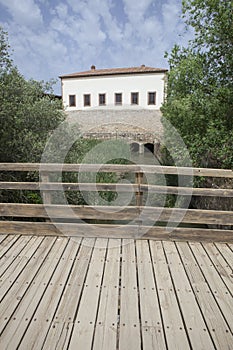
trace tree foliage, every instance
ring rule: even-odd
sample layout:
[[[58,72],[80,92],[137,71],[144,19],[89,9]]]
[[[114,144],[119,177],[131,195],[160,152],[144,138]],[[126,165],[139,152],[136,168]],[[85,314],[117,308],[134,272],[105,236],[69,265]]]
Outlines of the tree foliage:
[[[81,138],[79,129],[77,123],[72,124],[65,121],[65,115],[62,110],[61,101],[53,98],[53,82],[40,82],[33,80],[27,81],[20,73],[13,63],[10,56],[10,48],[7,38],[7,34],[0,26],[0,122],[1,126],[0,131],[0,162],[40,162],[48,139],[53,133],[53,141],[48,148],[48,156],[45,162],[52,162],[81,163],[86,154],[101,141],[95,140],[86,140]],[[42,199],[38,191],[0,191],[0,197],[2,202],[28,202],[41,203]],[[0,180],[25,181],[39,181],[39,173],[26,173],[12,172],[11,174],[2,172],[0,175]],[[73,204],[85,204],[85,201],[80,192],[76,191],[70,191],[66,193],[67,201]],[[56,174],[54,174],[54,181],[58,181],[73,182],[78,181],[76,173],[64,173],[61,179],[56,178]],[[116,178],[115,174],[98,173],[97,182],[116,182]],[[115,198],[116,194],[112,192],[102,192],[103,199],[109,202]],[[98,154],[100,155],[91,161],[97,162],[104,160],[104,154]],[[59,203],[60,193],[53,193],[53,200]],[[70,140],[74,140],[70,149]],[[115,162],[120,163],[124,161],[122,159]],[[63,156],[67,152],[65,160]],[[105,153],[110,151],[105,149]]]
[[[65,118],[62,111],[61,105],[61,101],[54,99],[52,93],[52,82],[47,83],[31,80],[27,81],[20,73],[13,63],[10,53],[10,48],[8,41],[7,33],[0,26],[0,126],[0,162],[40,162],[41,157],[47,139],[49,135],[59,124]],[[26,201],[33,194],[27,193],[18,193],[15,191],[6,193],[2,190],[1,195],[1,201],[15,201],[13,200]],[[11,173],[11,180],[26,181],[34,176],[34,174]],[[6,175],[4,172],[0,174],[0,179],[4,179]],[[34,201],[39,201],[37,194],[35,195]]]
[[[7,32],[3,30],[3,29],[0,25],[0,74],[3,72],[7,71],[12,65],[12,61],[10,57],[10,52],[9,54],[10,47],[8,41]]]
[[[27,81],[19,72],[10,59],[9,50],[6,33],[0,27],[0,48],[1,52],[0,67],[0,121],[1,125],[0,134],[1,145],[0,150],[0,162],[28,162],[39,161],[47,138],[49,134],[64,118],[61,108],[61,102],[52,98],[51,99],[52,83],[39,82],[32,80]]]
[[[187,26],[194,27],[195,37],[190,42],[187,48],[180,47],[176,44],[168,56],[170,67],[167,88],[167,100],[162,108],[163,114],[177,129],[186,143],[195,165],[200,166],[233,168],[233,79],[232,75],[233,65],[233,11],[231,1],[219,0],[183,0],[183,13]],[[165,131],[167,136],[169,138],[169,131]],[[173,147],[176,147],[174,139]]]

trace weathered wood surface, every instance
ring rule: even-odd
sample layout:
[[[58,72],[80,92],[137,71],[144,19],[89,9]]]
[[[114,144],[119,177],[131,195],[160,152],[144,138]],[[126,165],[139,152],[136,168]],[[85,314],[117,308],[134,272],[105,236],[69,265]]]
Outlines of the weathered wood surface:
[[[201,311],[204,310],[206,327],[201,330],[209,333],[217,349],[231,349],[233,345],[232,328],[231,330],[232,324],[227,323],[226,315],[220,310],[217,302],[218,296],[216,296],[214,292],[213,279],[208,277],[207,279],[202,273],[201,265],[199,262],[201,257],[199,253],[193,252],[189,244],[177,243],[178,250],[186,272],[192,286],[192,290],[194,294]],[[232,293],[232,289],[230,290],[224,287],[224,291],[228,293]],[[228,300],[224,298],[223,301],[227,308]],[[228,261],[227,264],[231,263],[232,267],[232,262]],[[218,269],[215,272],[220,273]],[[231,304],[233,301],[231,297]]]
[[[47,203],[51,204],[52,202],[52,196],[50,191],[43,190],[42,197],[43,199],[43,203]],[[50,181],[49,174],[46,174],[46,173],[41,176],[41,181],[44,183],[49,183]]]
[[[93,350],[103,350],[116,349],[117,343],[117,332],[119,319],[118,312],[119,298],[118,298],[120,290],[119,281],[120,268],[121,244],[121,240],[111,239],[108,242],[108,248],[106,257],[105,262],[104,274],[102,284],[101,292],[99,302],[99,307],[98,314],[96,322],[95,331],[95,336],[93,346]],[[106,311],[111,309],[111,313]]]
[[[162,174],[183,175],[216,177],[233,178],[233,170],[223,169],[196,168],[186,167],[163,166],[159,165],[134,165],[100,164],[60,164],[52,163],[48,164],[34,163],[0,163],[0,171],[39,171],[48,173],[49,172],[61,172],[59,171],[68,172],[94,172],[98,171],[105,172],[134,172],[132,173],[142,172],[154,174]]]
[[[174,194],[180,196],[199,196],[228,198],[233,197],[233,189],[227,188],[197,188],[143,184],[143,173],[153,174],[171,174],[203,176],[211,176],[232,178],[232,170],[212,169],[198,169],[192,168],[137,165],[117,165],[107,164],[103,165],[91,164],[42,164],[0,163],[0,170],[5,171],[15,170],[20,171],[30,171],[41,170],[40,177],[43,182],[0,182],[0,190],[41,190],[44,205],[28,204],[0,203],[0,214],[3,218],[0,222],[0,234],[31,234],[33,229],[35,235],[60,235],[65,234],[69,236],[113,238],[141,238],[145,239],[198,240],[202,241],[231,242],[233,238],[231,227],[233,223],[233,211],[197,210],[175,208],[143,207],[143,194]],[[52,205],[53,191],[79,191],[95,191],[134,192],[135,196],[136,206],[129,206],[125,208],[116,207]],[[50,173],[61,171],[85,171],[94,172],[98,171],[109,172],[130,172],[135,173],[135,183],[72,183],[50,182]],[[104,220],[105,225],[87,225],[84,220]],[[46,222],[35,222],[34,218],[44,218]],[[186,227],[174,227],[181,222]],[[206,229],[199,225],[214,225]],[[189,224],[198,224],[201,228],[196,228]],[[166,223],[166,227],[161,227],[161,222]],[[117,222],[122,224],[113,224],[109,220]],[[49,220],[56,222],[55,226]],[[31,218],[31,224],[27,218]],[[221,230],[217,228],[221,225]],[[10,218],[7,222],[6,217]],[[20,219],[24,218],[25,222]]]
[[[205,330],[205,323],[202,316],[201,311],[195,301],[195,297],[194,293],[191,293],[192,285],[187,277],[187,276],[177,250],[176,245],[170,242],[163,242],[163,248],[166,253],[167,263],[169,265],[171,278],[172,278],[174,290],[182,313],[185,320],[186,330],[191,343],[194,348],[207,349],[214,349],[210,336]],[[200,329],[202,330],[200,333]]]
[[[123,207],[117,206],[100,206],[62,205],[30,204],[8,203],[0,203],[0,215],[4,217],[22,217],[45,218],[52,217],[50,218],[69,219],[73,218],[80,219],[119,220],[123,221],[126,220],[132,220],[136,219],[140,216],[141,221],[152,220],[167,222],[173,214],[172,221],[175,222],[179,222],[182,216],[182,222],[189,223],[212,224],[233,225],[233,213],[230,211],[221,211],[211,210],[191,209],[168,208],[158,207],[143,207],[139,208],[136,206]]]
[[[40,235],[57,236],[80,237],[87,237],[94,238],[92,237],[107,238],[126,238],[163,240],[198,241],[229,242],[233,242],[233,231],[231,230],[211,229],[176,227],[151,226],[151,227],[140,225],[129,225],[97,224],[75,223],[62,223],[58,222],[54,223],[48,222],[35,222],[13,221],[0,221],[0,234],[23,235]]]
[[[137,281],[136,259],[135,252],[135,248],[133,240],[124,240],[122,247],[121,277],[120,306],[119,306],[122,313],[120,313],[119,326],[119,350],[130,349],[141,350],[140,324],[139,311],[139,301]]]
[[[229,189],[221,188],[217,189],[213,188],[199,188],[183,187],[167,186],[138,184],[106,183],[69,183],[49,182],[51,183],[43,182],[0,182],[0,189],[11,190],[37,190],[43,191],[44,195],[45,203],[47,203],[47,196],[45,198],[49,191],[89,191],[93,192],[102,191],[125,192],[129,192],[133,190],[137,194],[147,193],[168,194],[195,196],[218,197],[233,197],[233,189]],[[141,206],[141,200],[137,203]]]
[[[177,349],[184,350],[222,350],[233,348],[232,325],[232,309],[233,305],[231,268],[233,264],[233,255],[230,245],[224,244],[150,241],[150,240],[136,241],[132,239],[115,240],[107,239],[85,239],[75,238],[21,236],[14,241],[11,236],[7,236],[0,242],[0,248],[3,246],[5,264],[0,273],[0,349],[48,349],[123,350],[130,349],[148,350],[161,349],[172,350]]]

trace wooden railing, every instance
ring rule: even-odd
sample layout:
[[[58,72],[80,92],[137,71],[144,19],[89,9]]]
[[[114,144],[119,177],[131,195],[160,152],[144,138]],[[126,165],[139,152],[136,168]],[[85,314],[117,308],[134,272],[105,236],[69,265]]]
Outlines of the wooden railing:
[[[125,238],[130,237],[148,239],[199,240],[228,242],[233,241],[233,212],[222,210],[209,210],[181,208],[177,208],[145,206],[143,199],[146,194],[174,194],[185,198],[195,196],[227,198],[231,199],[233,195],[233,188],[195,188],[186,186],[166,186],[145,183],[144,178],[146,174],[178,175],[185,179],[193,177],[191,176],[233,179],[233,170],[145,165],[115,165],[105,164],[101,166],[94,164],[48,164],[0,163],[0,171],[4,173],[10,172],[40,172],[40,181],[34,182],[20,182],[4,181],[0,182],[0,191],[11,190],[23,190],[41,191],[44,204],[0,203],[0,234],[60,235],[76,236]],[[76,191],[80,190],[94,192],[101,191],[134,192],[134,201],[124,208],[120,206],[80,205],[52,204],[52,192],[61,190],[66,191]],[[115,173],[122,178],[123,174],[134,174],[135,180],[134,184],[124,183],[86,183],[56,182],[52,180],[52,176],[61,172],[69,173],[76,172],[88,172]]]

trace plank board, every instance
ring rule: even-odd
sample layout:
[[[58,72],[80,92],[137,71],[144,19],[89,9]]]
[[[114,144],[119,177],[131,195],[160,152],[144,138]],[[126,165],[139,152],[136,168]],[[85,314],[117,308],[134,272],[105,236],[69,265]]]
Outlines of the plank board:
[[[147,173],[158,174],[166,174],[199,176],[218,177],[233,178],[233,171],[229,169],[218,169],[202,168],[180,167],[169,166],[153,165],[143,165],[143,169],[140,165],[129,165],[107,164],[102,164],[101,167],[101,172],[141,172],[142,170]],[[68,172],[95,172],[100,170],[100,164],[60,164],[52,163],[48,164],[44,163],[0,163],[0,171],[37,171],[39,170],[46,173],[51,172],[59,172],[63,171]]]
[[[182,217],[182,222],[191,223],[215,224],[232,225],[233,223],[233,212],[229,211],[206,210],[196,209],[169,208],[157,207],[146,207],[140,208],[136,206],[121,207],[119,206],[99,206],[63,205],[51,204],[53,205],[37,204],[0,203],[0,211],[3,216],[18,217],[31,217],[68,219],[73,218],[79,219],[118,220],[131,220],[136,219],[140,216],[141,220],[144,221],[153,220],[168,222],[172,214],[172,222],[179,222]]]
[[[0,304],[0,349],[35,349],[52,350],[56,349],[115,350],[152,350],[156,349],[177,350],[222,350],[233,348],[233,340],[230,327],[232,302],[231,291],[233,258],[232,245],[215,243],[198,243],[154,241],[128,239],[72,238],[64,237],[18,236],[17,240],[4,238],[7,247],[1,281],[3,287],[2,300]]]
[[[157,282],[158,295],[162,316],[167,344],[169,349],[189,349],[189,341],[185,329],[185,325],[181,316],[179,308],[179,304],[177,300],[168,266],[164,252],[163,247],[161,242],[157,242],[151,241],[150,243],[151,253],[153,261],[153,265],[155,273],[155,278]]]
[[[177,251],[175,244],[171,242],[164,242],[163,244],[170,270],[173,283],[179,304],[183,317],[185,321],[185,325],[186,331],[190,340],[191,345],[194,349],[198,349],[203,350],[210,349],[214,350],[214,346],[211,339],[210,334],[205,330],[205,322],[202,315],[198,305],[190,283],[187,276]]]
[[[190,243],[191,250],[195,256],[198,263],[201,271],[206,280],[208,280],[209,286],[212,293],[227,322],[229,327],[233,327],[233,309],[232,296],[228,289],[224,283],[214,265],[200,243],[197,242],[196,244]]]
[[[134,240],[124,239],[122,243],[122,256],[121,275],[121,279],[120,312],[120,319],[119,342],[119,350],[132,349],[137,350],[141,350],[141,336],[138,303],[139,305],[138,294],[138,286],[137,281],[136,266],[135,245]]]
[[[93,249],[95,241],[94,239],[89,240],[87,239],[83,239],[80,249],[76,258],[70,274],[69,278],[55,314],[48,333],[46,336],[45,342],[43,346],[44,350],[50,349],[52,350],[57,348],[60,349],[66,348],[66,345],[69,341],[75,320],[77,311],[81,298],[83,287],[85,280]]]
[[[232,267],[231,262],[233,258],[233,252],[230,248],[230,246],[229,244],[225,244],[215,243],[215,245],[219,251],[226,262],[226,264],[230,267]]]
[[[39,191],[39,190],[44,192],[43,198],[46,199],[45,204],[50,204],[51,202],[50,197],[48,191],[90,191],[94,192],[99,191],[130,192],[132,191],[137,192],[138,190],[138,185],[129,183],[77,183],[43,182],[0,182],[0,189],[7,190],[28,190]],[[169,194],[173,194],[185,196],[225,197],[233,197],[233,189],[223,188],[200,188],[168,186],[140,184],[140,192],[144,193]]]
[[[148,241],[137,240],[136,242],[137,262],[137,267],[139,286],[140,308],[142,335],[143,348],[148,350],[159,349],[166,349],[166,345],[165,340],[162,320],[160,310],[160,306],[158,301],[158,297],[153,272],[152,264],[148,242]]]
[[[179,242],[177,245],[181,258],[190,282],[192,284],[196,299],[199,305],[201,311],[204,317],[206,325],[211,336],[217,349],[231,349],[233,346],[233,341],[231,333],[229,328],[221,312],[211,291],[208,281],[204,277],[197,263],[201,257],[199,255],[195,258],[189,246],[183,242]]]
[[[33,237],[28,236],[23,239],[21,239],[17,240],[10,250],[9,250],[1,257],[0,272],[0,276],[2,276],[8,267],[13,264],[18,257],[20,257],[20,252],[24,250],[25,247],[32,238]]]
[[[16,282],[18,286],[19,285],[19,281],[22,280],[22,276],[24,276],[25,270],[24,270],[28,263],[30,268],[30,260],[36,251],[43,240],[43,237],[33,237],[28,244],[26,237],[25,237],[19,241],[26,245],[21,253],[24,258],[22,260],[20,254],[17,259],[14,259],[13,263],[12,263],[2,276],[1,278],[0,293],[0,300],[2,300],[5,294],[11,287],[16,288]],[[15,251],[15,244],[11,249],[11,251]],[[22,290],[21,293],[22,295]]]
[[[1,336],[0,345],[4,348],[8,346],[11,348],[17,348],[22,337],[28,328],[29,324],[33,321],[33,316],[44,292],[58,263],[58,258],[60,254],[62,254],[67,243],[67,239],[59,240],[49,237],[44,239],[42,243],[30,260],[20,278],[19,283],[15,285],[16,292],[12,291],[9,295],[4,312],[0,314],[2,329],[4,324],[8,324]]]
[[[17,235],[21,234],[25,235],[29,235],[46,236],[44,235],[53,236],[84,237],[94,238],[92,237],[107,238],[128,238],[164,240],[181,241],[198,241],[233,242],[233,231],[231,230],[210,229],[178,227],[147,226],[135,225],[119,225],[109,224],[61,223],[41,222],[32,222],[0,221],[0,231],[11,234]]]
[[[7,235],[1,235],[0,233],[0,244],[2,244],[3,240],[5,240],[7,237]]]
[[[110,239],[108,245],[108,249],[104,271],[104,275],[101,292],[99,306],[98,315],[96,324],[94,337],[93,350],[104,350],[115,349],[117,344],[118,315],[118,306],[119,284],[120,260],[121,240],[114,240]]]
[[[11,247],[16,242],[19,237],[15,236],[17,235],[12,235],[8,233],[8,236],[1,242],[0,249],[0,256],[1,260],[2,258]]]
[[[37,309],[33,316],[33,322],[31,322],[25,334],[19,347],[19,349],[24,349],[28,347],[31,349],[41,349],[43,345],[46,335],[48,331],[59,302],[65,287],[68,277],[79,247],[79,242],[69,240],[67,245],[61,256],[48,285]]]
[[[107,244],[107,240],[101,239],[97,239],[94,249],[88,272],[83,291],[82,297],[77,314],[74,326],[70,343],[70,348],[75,350],[79,349],[83,349],[88,350],[92,348],[93,337],[94,333],[94,329],[96,321],[96,316],[98,308],[99,297],[102,278],[103,274],[104,266]]]
[[[228,258],[230,262],[233,256],[229,256],[228,257],[229,249],[225,244],[226,249],[224,249],[224,244],[220,245],[220,249],[217,249],[216,245],[213,243],[203,243],[203,246],[209,256],[217,271],[227,287],[230,294],[231,296],[233,292],[233,272],[232,268],[233,267],[228,264]]]

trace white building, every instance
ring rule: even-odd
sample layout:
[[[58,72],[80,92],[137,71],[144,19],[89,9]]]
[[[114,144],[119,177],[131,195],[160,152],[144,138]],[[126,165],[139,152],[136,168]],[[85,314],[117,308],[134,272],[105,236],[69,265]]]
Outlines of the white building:
[[[66,111],[87,110],[93,108],[103,109],[104,108],[125,108],[159,110],[164,100],[165,81],[167,70],[165,69],[148,67],[142,64],[141,67],[107,69],[97,69],[93,65],[89,71],[80,72],[61,76],[62,96],[64,107]]]

